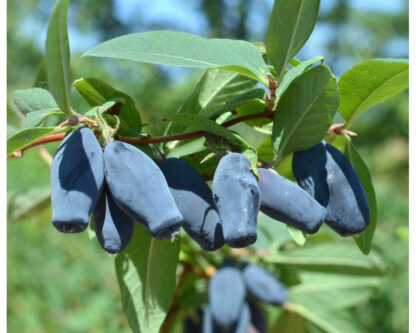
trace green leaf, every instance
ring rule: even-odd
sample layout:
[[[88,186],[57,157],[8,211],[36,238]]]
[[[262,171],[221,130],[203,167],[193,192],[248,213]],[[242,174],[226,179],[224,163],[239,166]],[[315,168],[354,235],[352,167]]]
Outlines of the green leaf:
[[[108,101],[120,98],[124,99],[124,101],[119,112],[119,116],[121,124],[119,134],[128,136],[128,130],[132,129],[138,132],[141,132],[141,118],[139,113],[132,98],[126,94],[115,89],[101,80],[94,78],[82,78],[75,81],[74,85],[77,90],[90,106],[94,107],[102,105]]]
[[[353,306],[368,300],[375,288],[379,287],[381,281],[380,277],[369,277],[358,275],[331,273],[301,272],[299,278],[302,283],[291,287],[289,297],[290,301],[304,306],[308,308],[317,308],[331,310],[339,310]]]
[[[313,65],[319,62],[323,63],[324,57],[320,56],[317,56],[299,64],[295,67],[291,69],[286,73],[282,82],[276,91],[277,98],[280,98],[294,80],[300,76],[306,71]]]
[[[45,60],[42,60],[38,67],[37,72],[33,85],[33,87],[43,88],[44,89],[48,89],[47,74],[46,68],[46,64]]]
[[[185,102],[180,108],[177,113],[196,113],[204,116],[209,117],[216,111],[232,100],[237,98],[252,90],[252,89],[256,83],[256,81],[232,72],[219,69],[208,69],[200,79],[195,89]],[[167,128],[166,134],[181,133],[187,130],[187,127],[179,124],[173,124]]]
[[[319,0],[275,0],[269,22],[266,39],[266,45],[267,53],[278,74],[279,80],[282,81],[287,62],[288,63],[302,47],[308,39],[314,28],[318,14],[320,2]]]
[[[372,242],[377,223],[377,209],[376,196],[374,188],[372,183],[371,174],[365,162],[360,155],[354,146],[350,141],[347,141],[345,147],[345,154],[348,159],[354,168],[364,189],[367,199],[369,205],[370,213],[370,220],[369,224],[365,230],[359,235],[353,237],[362,252],[365,254],[369,254],[372,246]]]
[[[113,99],[115,100],[110,100],[99,106],[96,106],[92,108],[85,113],[84,112],[84,116],[91,117],[96,117],[97,113],[97,112],[101,115],[102,115],[107,112],[111,111],[111,110],[119,105],[124,103],[124,99],[118,98]]]
[[[37,88],[32,88],[34,89],[19,90],[15,91],[13,95],[13,99],[14,103],[17,107],[25,116],[22,125],[23,128],[35,127],[39,126],[46,117],[53,115],[57,115],[65,117],[65,113],[61,112],[55,100],[48,90]]]
[[[261,160],[267,162],[271,162],[275,157],[276,156],[272,148],[272,144],[271,137],[268,137],[257,147],[258,157]]]
[[[49,88],[56,100],[61,110],[62,110],[69,114],[71,113],[70,104],[70,53],[68,36],[67,31],[67,11],[69,3],[69,0],[57,0],[50,18],[48,28],[46,42],[46,54],[45,58]]]
[[[14,103],[22,113],[26,115],[26,114],[37,111],[41,111],[46,113],[54,111],[59,110],[59,108],[55,100],[48,90],[37,88],[31,88],[33,89],[18,90],[13,93],[13,99]]]
[[[305,244],[306,240],[306,238],[304,234],[301,230],[294,228],[288,225],[287,226],[288,231],[292,238],[295,242],[297,244],[300,246],[302,246]]]
[[[374,252],[367,256],[363,256],[361,252],[357,249],[353,242],[337,240],[336,242],[327,242],[314,244],[310,241],[302,247],[298,247],[282,253],[273,253],[263,259],[267,262],[277,264],[282,264],[296,268],[309,271],[328,272],[333,272],[358,275],[377,275],[382,274],[384,270],[384,266],[379,257]]]
[[[234,133],[222,126],[216,123],[216,122],[205,117],[197,114],[187,113],[181,113],[168,117],[167,120],[171,122],[179,123],[183,125],[190,126],[196,129],[208,132],[221,137],[227,139],[230,143],[238,145],[240,144],[240,140],[237,139]]]
[[[302,317],[309,322],[319,329],[319,332],[330,333],[364,333],[367,331],[365,329],[359,326],[359,325],[349,312],[345,311],[331,311],[313,308],[308,308],[302,305],[298,304],[294,304],[290,303],[284,308],[291,314],[295,313]],[[309,332],[307,331],[300,331],[303,332]]]
[[[252,44],[244,41],[224,39],[207,39],[189,33],[170,31],[149,31],[149,32],[129,34],[109,40],[86,52],[83,56],[94,56],[137,61],[156,64],[160,64],[183,67],[204,68],[221,68],[235,72],[250,77],[267,85],[267,74],[269,74],[268,68],[263,59],[260,51]]]
[[[156,240],[151,237],[147,230],[136,223],[134,235],[128,247],[116,257],[115,266],[117,276],[121,294],[123,308],[131,328],[133,332],[154,333],[158,332],[163,322],[171,304],[174,293],[176,277],[176,268],[178,263],[180,246],[180,242],[167,240],[163,241]]]
[[[216,169],[219,162],[219,158],[214,154],[213,155],[210,149],[205,149],[205,150],[197,152],[187,155],[181,156],[181,158],[197,170],[200,175],[205,179],[208,180],[212,179]]]
[[[341,97],[341,101],[339,111],[349,126],[362,110],[363,111],[375,105],[395,96],[409,87],[409,65],[407,59],[371,59],[355,66],[346,72],[341,78],[338,83]]]
[[[18,132],[11,136],[7,140],[7,156],[11,156],[15,152],[21,150],[25,146],[42,137],[55,131],[55,127],[36,127],[34,128],[27,128]]]
[[[261,113],[266,109],[267,105],[266,101],[262,99],[257,98],[250,101],[248,101],[244,104],[236,108],[235,116],[239,117],[249,115]],[[260,127],[265,125],[271,123],[272,119],[264,117],[265,118],[261,118],[250,120],[244,122],[250,126],[256,127]]]
[[[61,111],[43,112],[45,111],[35,111],[28,113],[24,119],[23,118],[22,127],[23,129],[28,128],[34,127],[38,127],[47,117],[52,116],[59,116],[63,118],[65,117],[65,113]]]
[[[178,158],[183,156],[192,154],[200,152],[206,150],[206,147],[204,146],[205,138],[198,138],[198,139],[187,141],[182,144],[177,146],[169,152],[167,157],[174,157]]]
[[[263,107],[261,111],[263,111],[265,106],[265,101],[262,99],[264,95],[265,91],[262,89],[253,89],[243,93],[235,98],[231,100],[226,102],[223,106],[210,115],[210,119],[214,119],[229,111],[232,111],[242,107],[248,103],[255,101],[263,101]],[[238,110],[237,113],[238,115]]]
[[[296,79],[286,91],[281,98],[277,106],[274,119],[272,139],[273,143],[273,148],[279,161],[285,154],[296,151],[308,149],[323,139],[332,122],[333,117],[339,105],[339,94],[335,78],[326,66],[320,65],[308,71]]]

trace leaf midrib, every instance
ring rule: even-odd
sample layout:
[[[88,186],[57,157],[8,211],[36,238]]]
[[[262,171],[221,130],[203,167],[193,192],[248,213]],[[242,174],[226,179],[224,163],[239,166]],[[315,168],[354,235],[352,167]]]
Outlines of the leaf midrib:
[[[302,0],[301,3],[298,14],[296,18],[295,27],[294,25],[293,33],[291,37],[288,49],[283,63],[282,66],[279,77],[279,81],[282,82],[284,76],[284,72],[286,67],[287,61],[288,63],[289,54],[292,48],[295,37],[299,24],[300,17],[303,9],[303,6],[305,2],[305,0]]]

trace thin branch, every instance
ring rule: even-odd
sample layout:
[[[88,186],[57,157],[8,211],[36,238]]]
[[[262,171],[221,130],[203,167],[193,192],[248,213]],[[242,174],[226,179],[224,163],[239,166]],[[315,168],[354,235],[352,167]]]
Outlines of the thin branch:
[[[158,143],[174,141],[181,140],[185,140],[197,138],[202,137],[210,133],[209,132],[203,131],[196,131],[187,133],[164,136],[146,137],[128,137],[115,135],[115,139],[132,144],[143,144]],[[53,142],[60,141],[65,137],[65,133],[59,133],[45,136],[29,144],[11,156],[19,157],[23,151],[32,147],[47,143]],[[238,123],[250,120],[262,118],[272,118],[273,115],[268,112],[264,112],[256,114],[246,115],[232,119],[222,124],[223,127],[230,127]]]

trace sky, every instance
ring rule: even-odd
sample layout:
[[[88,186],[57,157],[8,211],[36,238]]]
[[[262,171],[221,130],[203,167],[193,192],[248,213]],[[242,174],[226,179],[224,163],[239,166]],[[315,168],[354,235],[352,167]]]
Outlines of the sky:
[[[150,26],[154,24],[168,26],[172,30],[180,30],[207,37],[209,33],[207,20],[198,10],[198,2],[194,0],[119,0],[115,2],[116,8],[116,16],[125,23],[132,26],[138,19],[143,26]],[[252,36],[256,36],[257,41],[263,39],[267,26],[267,18],[264,14],[270,12],[273,4],[273,0],[255,1],[250,11],[247,23]],[[331,26],[320,23],[319,18],[313,33],[300,53],[301,59],[305,60],[316,55],[323,55],[328,38],[331,38]],[[72,53],[82,53],[101,42],[98,35],[92,33],[88,34],[82,33],[71,23],[71,17],[78,15],[70,5],[69,10],[69,36]],[[396,0],[350,0],[348,4],[354,8],[367,11],[371,13],[378,12],[396,12],[402,10],[403,2]],[[36,21],[36,17],[27,17],[21,26],[19,33],[34,39],[39,48],[43,49],[46,37],[47,23]],[[407,53],[408,46],[408,40],[392,40],[386,47],[383,57],[396,57]],[[324,14],[336,4],[337,0],[321,0],[320,15]],[[354,31],[348,31],[346,38],[357,38],[355,34],[366,33],[354,28]],[[338,70],[339,74],[352,65],[347,59]],[[227,4],[232,5],[237,0],[224,0]],[[48,7],[52,4],[47,2]],[[171,70],[178,73],[176,69]]]

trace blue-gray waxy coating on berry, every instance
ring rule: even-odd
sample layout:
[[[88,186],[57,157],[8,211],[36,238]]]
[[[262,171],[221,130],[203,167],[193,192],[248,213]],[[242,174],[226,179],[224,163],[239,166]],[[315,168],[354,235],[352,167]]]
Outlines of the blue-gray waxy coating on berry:
[[[243,306],[246,293],[246,291],[242,275],[239,269],[231,267],[226,267],[218,270],[216,274],[210,279],[208,295],[209,297],[209,303],[213,318],[218,325],[223,326],[228,326],[234,324],[237,320]]]
[[[224,242],[220,218],[214,203],[211,190],[197,170],[181,159],[175,158],[168,158],[161,163],[160,167],[166,179],[177,206],[183,217],[183,227],[190,236],[204,249],[210,251],[220,248]]]
[[[250,171],[251,163],[244,155],[237,153],[230,153],[222,158],[219,163],[215,172],[213,182],[213,197],[221,219],[223,230],[224,240],[229,246],[238,248],[247,246],[253,244],[257,238],[257,221],[260,205],[260,194],[256,178]]]
[[[113,141],[107,145],[104,152],[105,170],[105,176],[109,189],[116,204],[120,207],[138,222],[148,229],[153,237],[160,239],[166,239],[171,237],[180,227],[183,218],[176,205],[163,174],[156,164],[144,153],[137,148],[129,144],[119,141]]]
[[[259,180],[258,184],[261,196],[261,206],[260,210],[267,215],[272,218],[285,223],[306,233],[312,234],[318,231],[325,218],[326,212],[326,208],[320,205],[316,200],[300,187],[296,184],[286,179],[273,170],[269,169],[259,168]]]
[[[84,127],[76,130],[64,138],[53,159],[50,178],[51,184],[52,220],[53,225],[61,232],[72,233],[81,232],[87,228],[89,221],[91,215],[103,189],[104,179],[104,172],[103,151],[94,134],[89,128]]]
[[[246,287],[250,294],[252,294],[254,297],[263,302],[274,305],[281,305],[287,300],[288,296],[288,292],[286,287],[272,275],[264,269],[262,267],[250,264],[246,264],[242,271],[243,276]]]
[[[358,177],[351,164],[343,153],[328,143],[322,142],[307,150],[294,153],[292,164],[292,169],[296,179],[301,187],[311,194],[320,204],[327,208],[326,223],[342,236],[348,236],[360,233],[368,226],[370,214],[368,203],[364,190]]]
[[[116,204],[112,198],[107,186],[105,185],[103,191],[94,211],[93,215],[95,231],[98,240],[102,248],[109,253],[116,253],[120,252],[126,248],[132,238],[134,231],[134,220],[120,208]]]
[[[246,302],[244,304],[241,311],[234,329],[230,332],[237,333],[247,333],[250,325],[251,319],[251,314],[249,306]]]

